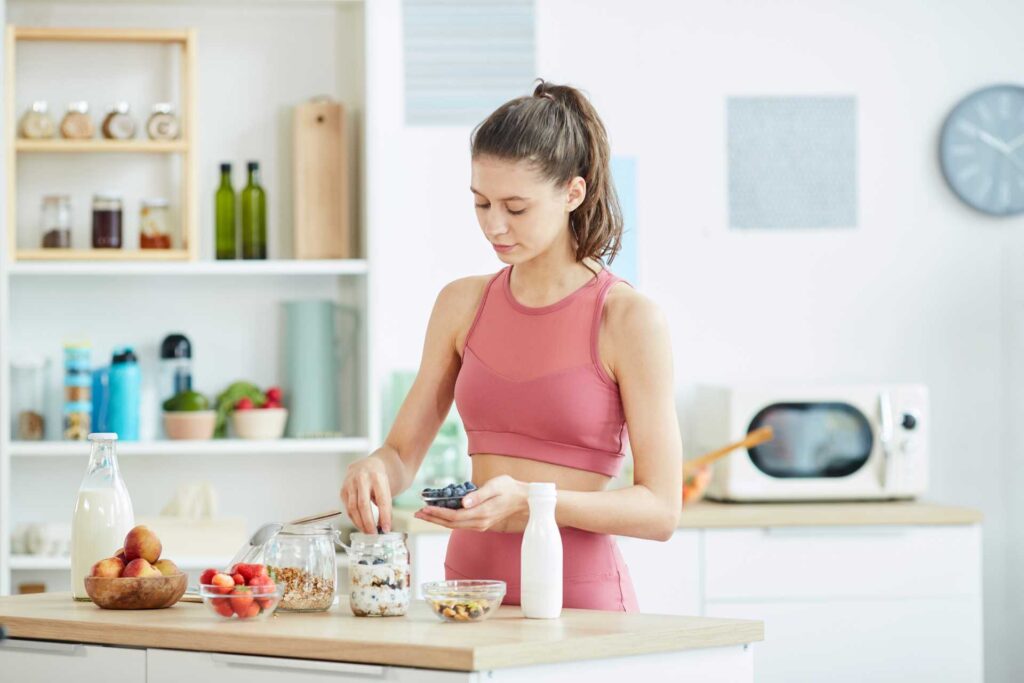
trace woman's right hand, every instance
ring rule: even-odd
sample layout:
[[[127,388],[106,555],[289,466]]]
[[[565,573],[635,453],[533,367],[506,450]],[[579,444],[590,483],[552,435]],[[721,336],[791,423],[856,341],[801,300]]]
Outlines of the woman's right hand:
[[[370,456],[360,459],[349,465],[341,491],[341,499],[348,515],[356,527],[363,533],[376,533],[378,524],[374,520],[371,502],[377,505],[379,512],[379,525],[382,531],[386,533],[391,531],[391,488],[385,463],[380,458]]]

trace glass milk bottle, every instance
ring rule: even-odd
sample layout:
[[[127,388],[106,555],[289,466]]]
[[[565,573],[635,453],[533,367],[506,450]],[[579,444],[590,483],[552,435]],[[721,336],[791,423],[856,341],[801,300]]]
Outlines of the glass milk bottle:
[[[93,564],[102,559],[113,556],[122,545],[127,534],[135,526],[131,500],[119,470],[116,454],[117,435],[112,433],[95,433],[88,436],[92,448],[88,468],[79,490],[72,521],[71,580],[73,595],[76,600],[88,600],[84,585],[84,578],[88,576]]]
[[[559,617],[562,606],[563,570],[563,558],[561,536],[555,518],[556,488],[554,483],[530,483],[528,491],[529,519],[523,538],[521,549],[521,608],[525,617],[551,619]]]

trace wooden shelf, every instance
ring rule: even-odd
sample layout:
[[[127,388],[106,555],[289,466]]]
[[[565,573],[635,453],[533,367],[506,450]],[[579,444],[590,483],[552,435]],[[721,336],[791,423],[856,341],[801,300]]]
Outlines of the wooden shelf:
[[[219,439],[200,441],[179,441],[169,440],[145,442],[117,442],[118,456],[238,455],[253,455],[364,454],[369,452],[369,440],[361,437],[342,437],[340,438],[256,440],[230,439]],[[12,441],[8,452],[13,457],[87,457],[89,453],[89,443],[84,441]]]
[[[134,29],[35,27],[16,27],[14,35],[17,40],[26,41],[81,42],[118,42],[186,44],[190,38],[187,30],[161,29]]]
[[[177,249],[150,249],[144,250],[114,249],[18,249],[15,253],[15,261],[57,261],[61,262],[76,261],[185,261],[189,259],[189,251]]]
[[[166,262],[155,261],[85,261],[81,262],[29,260],[13,263],[7,268],[12,276],[148,276],[330,276],[363,275],[368,272],[367,262],[362,259],[328,260],[290,260],[257,260]]]
[[[19,153],[147,153],[154,154],[183,153],[189,150],[187,143],[181,140],[165,141],[141,140],[130,140],[122,141],[102,139],[77,140],[59,139],[36,140],[18,139],[15,144],[15,151]]]

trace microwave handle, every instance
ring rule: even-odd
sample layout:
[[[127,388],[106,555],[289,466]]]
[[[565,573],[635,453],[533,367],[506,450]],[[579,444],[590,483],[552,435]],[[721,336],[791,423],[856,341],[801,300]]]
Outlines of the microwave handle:
[[[878,399],[879,421],[879,438],[883,459],[879,475],[881,488],[885,491],[889,478],[893,455],[894,427],[891,396],[888,391],[881,391]]]

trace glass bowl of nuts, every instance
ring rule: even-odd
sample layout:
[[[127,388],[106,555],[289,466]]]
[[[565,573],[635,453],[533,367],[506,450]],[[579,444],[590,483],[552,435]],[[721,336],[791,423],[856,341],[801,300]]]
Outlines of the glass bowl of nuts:
[[[438,618],[448,622],[477,622],[488,618],[500,605],[506,593],[506,585],[504,581],[490,580],[453,580],[426,583],[422,585],[424,599]]]

